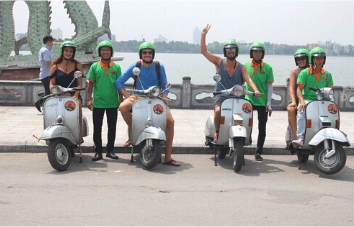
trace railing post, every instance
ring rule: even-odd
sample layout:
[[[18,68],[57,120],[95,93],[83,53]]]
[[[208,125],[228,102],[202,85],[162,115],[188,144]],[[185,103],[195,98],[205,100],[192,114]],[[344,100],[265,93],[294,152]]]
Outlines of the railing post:
[[[192,95],[191,88],[191,78],[189,77],[183,77],[182,90],[182,108],[185,109],[190,109],[191,107],[191,93]]]

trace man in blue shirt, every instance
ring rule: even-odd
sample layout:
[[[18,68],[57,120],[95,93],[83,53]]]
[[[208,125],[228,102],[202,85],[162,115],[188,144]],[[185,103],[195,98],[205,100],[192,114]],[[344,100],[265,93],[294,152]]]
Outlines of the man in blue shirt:
[[[43,39],[43,43],[42,47],[39,51],[38,58],[39,56],[39,61],[41,65],[39,78],[40,78],[45,90],[45,92],[44,96],[50,94],[49,85],[50,80],[49,76],[52,64],[51,52],[50,52],[53,46],[54,40],[52,36],[45,36]],[[39,99],[35,104],[35,105],[39,112],[41,112],[40,107],[43,103],[43,99]]]
[[[130,78],[135,78],[132,72],[133,68],[139,63],[141,72],[140,73],[139,80],[136,84],[136,89],[141,90],[146,89],[153,86],[160,86],[161,88],[165,88],[167,84],[167,80],[165,70],[163,65],[153,61],[155,53],[155,49],[153,45],[149,42],[145,42],[140,45],[139,50],[139,54],[141,61],[132,65],[116,80],[115,84],[118,90],[126,99],[119,105],[119,109],[122,115],[130,130],[132,129],[132,114],[131,112],[133,103],[139,99],[144,97],[137,94],[130,96],[124,87],[124,83]],[[166,138],[165,151],[165,164],[175,166],[180,166],[180,164],[171,157],[174,132],[174,120],[172,116],[169,108],[167,106]],[[166,104],[168,103],[166,99],[168,94],[169,90],[166,90],[162,95]],[[130,138],[123,146],[129,146],[131,142]],[[160,77],[156,69],[160,71]]]

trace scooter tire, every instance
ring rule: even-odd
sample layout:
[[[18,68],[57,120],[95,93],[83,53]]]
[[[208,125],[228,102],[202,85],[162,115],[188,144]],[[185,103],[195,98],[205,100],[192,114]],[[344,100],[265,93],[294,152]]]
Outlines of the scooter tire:
[[[226,157],[228,149],[226,148],[218,148],[217,151],[217,155],[219,159],[224,159]]]
[[[145,152],[145,154],[142,153],[142,149],[144,148],[145,144],[145,140],[143,143],[144,144],[142,147],[141,145],[140,154],[140,161],[144,169],[149,169],[153,168],[160,162],[162,146],[159,140],[153,140],[153,147]]]
[[[244,141],[234,139],[234,143],[233,160],[233,168],[236,173],[240,171],[242,168],[244,159],[243,142]]]
[[[66,145],[65,140],[61,139],[56,139],[52,141],[51,141],[49,145],[48,154],[47,152],[49,162],[54,169],[58,171],[64,171],[70,166],[71,160],[71,154],[69,146]]]
[[[336,148],[335,153],[331,158],[327,159],[324,157],[325,153],[325,151],[323,143],[316,147],[316,152],[314,158],[315,165],[317,169],[321,172],[325,174],[334,174],[342,170],[346,163],[347,156],[342,146],[341,146],[336,143]]]

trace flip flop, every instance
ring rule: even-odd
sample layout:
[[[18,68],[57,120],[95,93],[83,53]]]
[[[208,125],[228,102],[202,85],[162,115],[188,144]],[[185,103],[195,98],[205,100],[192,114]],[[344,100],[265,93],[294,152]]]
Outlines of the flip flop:
[[[123,146],[123,147],[127,147],[131,145],[131,139],[128,139]]]
[[[170,161],[162,163],[162,164],[167,165],[176,166],[177,167],[181,165],[176,161],[174,160],[170,160]]]

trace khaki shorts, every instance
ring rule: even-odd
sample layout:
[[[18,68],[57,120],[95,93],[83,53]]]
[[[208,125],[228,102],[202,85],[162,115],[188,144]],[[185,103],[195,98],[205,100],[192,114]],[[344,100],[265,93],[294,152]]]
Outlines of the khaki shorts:
[[[130,102],[132,106],[137,100],[142,99],[144,99],[148,98],[144,95],[139,95],[133,94],[135,95],[131,95],[128,99],[124,100],[124,102]],[[171,115],[171,111],[169,107],[167,105],[166,107],[167,111],[168,112],[166,113]]]

